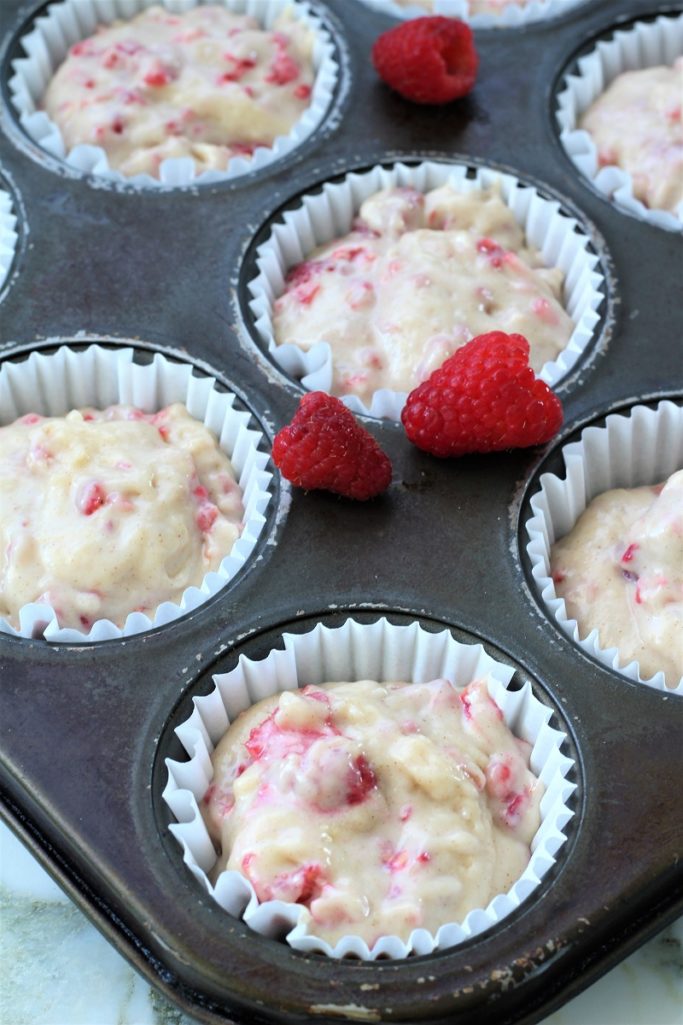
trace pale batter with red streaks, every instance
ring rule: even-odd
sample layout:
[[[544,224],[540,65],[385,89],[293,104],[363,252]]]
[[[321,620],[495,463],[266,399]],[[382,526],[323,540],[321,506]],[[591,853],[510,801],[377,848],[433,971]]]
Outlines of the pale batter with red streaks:
[[[553,546],[551,554],[551,572],[558,596],[564,597],[569,617],[576,620],[582,637],[597,628],[601,648],[617,647],[622,665],[636,659],[645,678],[663,671],[668,687],[676,686],[683,676],[683,474],[683,470],[673,474],[663,486],[608,490],[593,500],[569,534]]]
[[[251,17],[231,13],[224,7],[200,4],[181,15],[154,5],[130,20],[100,26],[94,35],[75,44],[53,77],[42,100],[42,106],[61,131],[68,151],[80,143],[103,147],[111,167],[128,176],[143,173],[158,176],[160,162],[170,157],[192,157],[198,172],[209,169],[224,170],[233,156],[250,156],[257,146],[270,146],[278,136],[286,135],[309,105],[314,79],[312,60],[313,36],[309,28],[285,11],[267,32]]]
[[[406,939],[415,927],[436,932],[443,923],[462,921],[471,909],[485,907],[496,894],[506,892],[523,873],[530,857],[530,843],[540,823],[539,804],[543,786],[528,768],[530,745],[512,735],[482,679],[460,690],[445,679],[422,684],[355,682],[283,692],[256,704],[238,717],[213,754],[214,779],[202,802],[204,816],[220,855],[213,878],[226,868],[246,874],[261,902],[275,899],[302,904],[310,932],[333,943],[346,934],[361,935],[371,946],[379,936],[390,934]]]
[[[467,11],[470,16],[479,15],[501,16],[508,7],[525,7],[530,0],[466,0]],[[423,8],[426,12],[435,13],[435,5],[434,0],[394,0],[397,5],[403,7],[415,6]],[[542,5],[546,0],[541,0]]]
[[[634,196],[650,208],[674,212],[683,202],[683,57],[679,57],[671,67],[660,66],[620,73],[582,116],[579,127],[589,132],[596,146],[600,166],[616,165],[632,176]]]
[[[32,601],[47,601],[55,610],[60,626],[88,631],[95,620],[108,618],[121,627],[129,613],[140,610],[151,616],[163,601],[178,602],[187,586],[200,585],[207,572],[217,569],[242,531],[242,496],[229,460],[205,425],[191,418],[182,404],[175,404],[152,415],[127,406],[115,406],[103,411],[84,409],[56,419],[29,414],[0,431],[0,614],[17,627],[20,607]]]
[[[574,324],[562,305],[563,271],[544,266],[540,253],[527,243],[523,231],[495,188],[460,192],[447,184],[424,194],[410,188],[390,188],[366,199],[350,234],[320,247],[288,273],[284,293],[274,302],[273,331],[278,344],[292,343],[306,350],[323,340],[331,346],[333,362],[333,395],[355,394],[368,404],[374,391],[384,388],[407,392],[429,376],[455,350],[475,336],[493,330],[523,334],[530,342],[532,368],[538,371],[568,344]]]

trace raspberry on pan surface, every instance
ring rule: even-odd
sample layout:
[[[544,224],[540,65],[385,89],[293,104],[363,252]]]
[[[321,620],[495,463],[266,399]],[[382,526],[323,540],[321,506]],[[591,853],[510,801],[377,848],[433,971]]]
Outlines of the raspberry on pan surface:
[[[379,77],[403,97],[416,103],[429,104],[444,104],[467,95],[474,88],[478,65],[478,57],[472,32],[468,25],[457,19],[441,17],[426,17],[414,19],[396,26],[378,37],[372,47],[372,60]]]
[[[312,392],[302,398],[293,420],[279,431],[273,442],[273,460],[286,479],[297,486],[309,490],[326,490],[355,500],[367,500],[384,492],[390,485],[392,470],[390,461],[376,441],[339,399],[322,392]]]
[[[490,332],[467,343],[409,395],[401,417],[408,438],[421,449],[441,457],[458,456],[475,452],[485,453],[546,443],[556,434],[562,424],[563,414],[560,401],[547,385],[535,376],[528,363],[529,343],[520,335]]]

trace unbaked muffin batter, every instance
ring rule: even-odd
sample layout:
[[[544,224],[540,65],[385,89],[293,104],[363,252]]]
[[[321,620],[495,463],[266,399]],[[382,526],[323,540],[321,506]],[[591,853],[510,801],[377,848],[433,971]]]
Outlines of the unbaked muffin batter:
[[[636,659],[645,678],[663,671],[668,686],[676,686],[683,676],[683,473],[682,469],[671,476],[663,486],[609,490],[593,500],[569,534],[551,548],[551,571],[557,594],[565,599],[568,615],[577,621],[582,638],[597,628],[601,648],[617,647],[622,665]]]
[[[427,378],[453,352],[476,335],[493,330],[523,334],[530,342],[532,367],[537,371],[564,348],[572,335],[573,323],[561,304],[563,271],[543,266],[541,254],[526,243],[523,231],[495,189],[460,192],[446,185],[425,194],[409,188],[394,188],[378,192],[363,203],[351,233],[316,249],[307,260],[289,271],[284,293],[274,303],[273,327],[277,344],[292,343],[306,350],[323,339],[331,345],[334,369],[332,392],[337,395],[355,394],[367,403],[378,388],[408,391]]]
[[[205,574],[219,566],[242,530],[242,496],[229,461],[209,429],[188,415],[184,406],[176,404],[153,415],[125,406],[74,411],[63,418],[43,418],[31,413],[0,431],[0,614],[18,627],[18,611],[28,602],[45,601],[55,609],[60,626],[88,631],[95,620],[107,618],[122,627],[129,613],[140,610],[151,616],[162,601],[179,601],[185,588],[201,584]]]
[[[512,735],[482,680],[459,690],[444,678],[423,684],[355,682],[284,692],[257,704],[240,715],[213,753],[214,779],[202,802],[205,819],[220,854],[214,877],[227,867],[246,874],[261,902],[276,899],[303,904],[310,932],[333,943],[346,934],[360,935],[370,946],[382,935],[393,934],[405,939],[418,926],[436,932],[443,923],[462,921],[472,908],[485,907],[496,894],[506,892],[523,872],[530,858],[530,843],[540,823],[539,804],[543,787],[528,768],[530,746]]]
[[[509,6],[525,7],[530,0],[466,0],[467,7],[469,15],[501,15]],[[421,7],[430,12],[434,12],[435,8],[434,0],[393,0],[400,6],[416,6]]]
[[[501,15],[509,6],[525,7],[529,0],[468,0],[468,10],[470,15]]]
[[[93,36],[75,44],[47,87],[42,106],[61,131],[68,151],[81,142],[99,146],[106,151],[110,166],[125,175],[147,173],[157,177],[160,163],[170,157],[193,157],[198,172],[211,168],[223,170],[234,155],[250,156],[257,146],[270,146],[277,136],[287,134],[309,104],[314,75],[312,63],[312,32],[285,11],[267,32],[251,17],[234,14],[218,5],[199,5],[183,14],[173,14],[157,5],[131,19],[100,26]]]
[[[650,208],[674,211],[683,201],[683,57],[679,57],[671,67],[661,66],[621,73],[582,116],[579,126],[590,133],[596,146],[600,165],[617,165],[629,174],[633,181],[633,195]]]

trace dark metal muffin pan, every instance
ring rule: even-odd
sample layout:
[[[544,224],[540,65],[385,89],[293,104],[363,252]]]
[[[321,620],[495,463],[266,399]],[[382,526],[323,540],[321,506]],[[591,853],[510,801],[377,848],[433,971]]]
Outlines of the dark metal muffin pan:
[[[208,366],[255,410],[269,437],[292,415],[301,391],[262,352],[242,314],[246,303],[243,257],[266,220],[300,193],[348,169],[401,159],[440,158],[498,166],[559,194],[587,228],[608,276],[603,321],[593,348],[558,390],[565,406],[565,427],[548,449],[439,461],[412,449],[397,424],[367,421],[394,463],[390,492],[369,504],[353,504],[328,495],[278,492],[273,499],[274,539],[261,559],[200,608],[171,625],[130,639],[79,647],[1,636],[0,786],[3,816],[96,925],[155,986],[200,1020],[215,1023],[390,1022],[533,1023],[573,996],[682,911],[681,700],[629,681],[584,655],[544,614],[527,579],[524,518],[536,475],[578,427],[637,401],[683,397],[680,306],[674,301],[674,279],[683,259],[682,238],[623,215],[579,177],[557,143],[552,102],[558,78],[578,50],[616,25],[681,8],[637,0],[591,2],[527,29],[478,32],[481,71],[473,96],[440,110],[409,105],[377,82],[369,61],[370,43],[391,20],[349,0],[314,3],[350,59],[342,68],[335,118],[295,152],[255,176],[230,183],[161,193],[101,186],[60,170],[24,137],[8,108],[8,60],[16,54],[15,33],[39,7],[31,2],[2,2],[3,173],[23,202],[15,281],[2,295],[0,355],[15,361],[64,341],[134,343],[142,360],[157,348]],[[193,694],[208,692],[212,670],[229,668],[242,650],[254,657],[277,644],[283,631],[379,615],[451,629],[513,664],[551,708],[576,764],[575,815],[557,864],[529,899],[497,927],[445,952],[394,962],[336,961],[299,953],[254,933],[214,905],[191,878],[167,829],[170,814],[161,800],[165,756],[181,756],[172,728],[187,714]]]

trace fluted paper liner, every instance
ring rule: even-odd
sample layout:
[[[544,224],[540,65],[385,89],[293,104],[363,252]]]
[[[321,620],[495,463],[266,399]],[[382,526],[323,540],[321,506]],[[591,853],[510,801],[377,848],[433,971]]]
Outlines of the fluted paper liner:
[[[556,861],[556,855],[566,839],[564,829],[573,814],[566,804],[575,787],[566,777],[574,762],[560,751],[566,735],[548,726],[552,711],[535,697],[528,682],[519,690],[508,689],[515,671],[490,657],[482,646],[457,643],[447,630],[430,634],[417,623],[395,627],[385,619],[365,625],[348,618],[340,628],[331,629],[319,624],[307,634],[283,634],[283,648],[271,651],[265,659],[256,662],[242,656],[234,670],[214,677],[215,689],[206,696],[195,698],[193,714],[175,730],[190,758],[188,762],[166,761],[169,777],[163,796],[178,821],[168,827],[182,846],[185,864],[203,888],[231,915],[239,917],[260,934],[285,940],[297,950],[321,952],[339,959],[349,954],[369,961],[381,956],[396,958],[448,948],[495,925],[527,898]],[[406,942],[395,936],[381,936],[371,949],[358,935],[345,936],[333,946],[308,931],[301,919],[302,906],[280,901],[259,902],[249,880],[234,869],[222,872],[214,886],[207,875],[218,860],[198,806],[212,779],[211,753],[233,719],[252,704],[275,693],[311,684],[359,680],[424,682],[443,677],[461,687],[482,676],[488,679],[489,692],[498,704],[511,731],[531,744],[530,767],[546,787],[541,803],[541,824],[531,844],[531,859],[525,871],[506,894],[495,895],[486,908],[472,910],[462,923],[444,922],[435,935],[424,929],[415,929]]]
[[[612,199],[616,206],[641,220],[670,231],[683,231],[683,203],[674,214],[664,210],[650,209],[633,196],[633,182],[630,173],[614,165],[599,166],[597,149],[590,133],[578,127],[581,116],[620,73],[662,65],[671,65],[683,52],[683,14],[676,17],[662,16],[651,22],[640,22],[628,29],[616,31],[611,38],[601,40],[594,50],[579,59],[576,72],[567,76],[557,97],[556,117],[562,145],[575,166],[605,196]]]
[[[366,5],[382,13],[404,20],[427,16],[442,16],[458,18],[469,23],[474,28],[503,28],[520,27],[565,14],[569,9],[587,2],[587,0],[531,0],[525,5],[511,4],[504,8],[500,14],[470,14],[467,0],[434,0],[432,9],[427,9],[416,2],[403,6],[388,0],[362,0]]]
[[[0,187],[0,291],[3,287],[7,278],[14,258],[18,236],[16,229],[17,218],[13,212],[12,198],[9,192]]]
[[[242,532],[215,572],[206,574],[200,586],[186,588],[179,603],[168,601],[160,604],[152,618],[141,612],[130,612],[122,629],[107,619],[96,620],[88,633],[72,628],[60,628],[54,609],[48,603],[29,603],[20,610],[18,630],[0,617],[0,631],[28,638],[41,636],[50,641],[80,644],[127,637],[168,623],[197,608],[225,586],[250,557],[265,524],[265,511],[271,499],[272,474],[267,469],[268,453],[258,448],[264,436],[254,426],[250,413],[233,408],[236,395],[216,389],[214,377],[194,375],[191,365],[172,362],[157,352],[150,364],[135,364],[133,348],[109,349],[93,344],[80,352],[62,346],[52,356],[33,352],[25,362],[5,362],[0,369],[0,406],[3,426],[30,412],[48,416],[63,416],[71,410],[87,406],[102,409],[114,404],[129,404],[150,413],[177,401],[185,404],[191,416],[205,424],[217,436],[220,447],[230,458],[242,495],[244,515]]]
[[[602,492],[616,488],[631,488],[659,483],[683,467],[683,406],[665,400],[655,408],[635,405],[628,415],[614,414],[607,417],[604,427],[589,427],[582,432],[580,441],[567,445],[562,452],[567,473],[564,478],[548,473],[541,475],[539,491],[531,498],[532,515],[526,525],[529,542],[526,549],[532,564],[532,574],[545,609],[561,628],[588,654],[628,678],[667,693],[683,694],[683,677],[677,686],[667,688],[663,671],[644,679],[637,660],[626,664],[616,647],[601,648],[599,634],[595,629],[582,637],[576,620],[568,617],[564,599],[557,596],[550,572],[550,547],[571,530],[590,502]]]
[[[45,14],[36,19],[31,30],[20,42],[26,55],[12,62],[13,75],[9,82],[11,100],[23,128],[36,143],[53,156],[66,161],[69,166],[86,174],[93,174],[113,182],[145,187],[175,187],[231,180],[258,170],[287,154],[306,139],[321,123],[329,107],[337,80],[338,69],[330,36],[305,0],[213,0],[234,13],[252,15],[267,29],[286,8],[312,30],[315,39],[312,54],[315,77],[309,105],[287,135],[277,137],[271,146],[257,148],[251,158],[235,156],[224,171],[209,169],[198,174],[192,157],[167,158],[159,166],[159,179],[147,174],[127,176],[111,168],[104,148],[81,143],[67,152],[60,129],[39,106],[48,84],[72,45],[92,35],[98,25],[120,19],[129,20],[148,7],[159,4],[175,14],[184,13],[197,5],[198,0],[62,0],[49,6]]]
[[[598,268],[599,261],[577,221],[561,212],[559,202],[542,198],[535,188],[507,174],[483,167],[472,173],[466,164],[427,162],[414,166],[398,163],[389,168],[377,166],[366,172],[348,174],[340,183],[325,183],[321,191],[303,196],[300,205],[284,214],[283,223],[275,223],[268,239],[257,250],[258,275],[249,282],[250,305],[259,335],[274,360],[308,390],[331,390],[333,359],[331,348],[323,338],[307,351],[291,343],[278,345],[274,337],[272,317],[273,302],[284,292],[286,271],[306,258],[318,246],[351,232],[352,222],[364,200],[383,188],[412,187],[423,193],[449,183],[460,193],[499,185],[502,197],[527,235],[527,240],[540,251],[546,265],[560,267],[565,275],[563,305],[576,325],[569,341],[554,361],[546,362],[539,375],[551,387],[560,381],[575,365],[594,336],[600,318],[597,312],[603,300],[604,279]],[[407,393],[382,388],[374,393],[369,408],[357,396],[345,395],[340,398],[356,413],[399,420]]]

